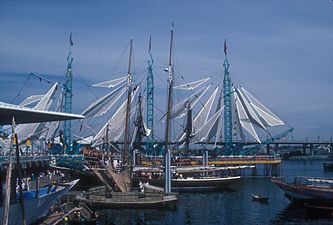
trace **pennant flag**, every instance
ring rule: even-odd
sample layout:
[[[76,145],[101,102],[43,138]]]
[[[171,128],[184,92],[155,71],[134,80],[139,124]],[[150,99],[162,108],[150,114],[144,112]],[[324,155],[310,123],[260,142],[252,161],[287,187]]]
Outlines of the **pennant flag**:
[[[73,46],[72,35],[72,31],[70,34],[70,45]]]
[[[148,51],[150,54],[151,50],[151,37],[150,35],[149,42],[149,49]]]
[[[224,42],[224,52],[226,56],[227,54],[227,48],[226,39]]]

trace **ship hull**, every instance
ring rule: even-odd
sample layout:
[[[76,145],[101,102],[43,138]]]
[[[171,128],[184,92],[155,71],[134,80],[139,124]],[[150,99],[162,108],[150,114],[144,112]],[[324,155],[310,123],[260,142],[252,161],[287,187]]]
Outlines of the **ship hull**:
[[[325,171],[333,171],[333,162],[324,162],[323,165]]]
[[[26,217],[27,224],[30,224],[36,221],[40,218],[47,214],[49,209],[53,205],[67,192],[79,181],[76,180],[69,183],[65,186],[58,187],[54,190],[51,189],[50,193],[42,193],[46,189],[41,189],[38,197],[31,196],[36,192],[27,192],[23,194],[27,196],[24,199],[24,205]],[[10,205],[9,212],[9,225],[13,225],[22,224],[22,219],[21,208],[20,203],[15,203]],[[0,218],[2,222],[3,217],[3,213],[4,207],[0,207]]]
[[[236,176],[234,177],[212,177],[192,178],[194,177],[184,178],[172,179],[172,191],[179,192],[203,191],[223,190],[228,188],[228,186],[237,181],[241,178],[240,176]],[[150,179],[152,180],[148,180],[144,181],[147,182],[152,185],[160,187],[164,187],[164,180],[160,179]]]
[[[291,201],[296,203],[300,203],[304,204],[304,203],[312,205],[333,205],[333,189],[331,188],[325,188],[317,186],[311,185],[299,185],[289,184],[277,179],[270,180],[274,183],[285,192],[286,197]]]

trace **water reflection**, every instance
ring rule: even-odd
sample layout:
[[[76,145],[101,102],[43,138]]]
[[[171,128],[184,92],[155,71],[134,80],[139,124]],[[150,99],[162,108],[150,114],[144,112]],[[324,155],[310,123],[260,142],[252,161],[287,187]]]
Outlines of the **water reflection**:
[[[312,210],[308,208],[303,205],[291,203],[289,205],[280,212],[277,215],[271,222],[271,224],[333,224],[332,215],[329,213],[321,211],[321,212]]]
[[[176,210],[104,210],[99,212],[99,218],[100,224],[131,224],[135,225],[140,224],[144,225],[152,224],[156,225],[169,224],[176,225],[181,224],[194,225],[211,224],[215,225],[224,224],[233,225],[244,224],[248,225],[279,224],[333,224],[333,219],[328,215],[319,215],[304,207],[291,204],[289,200],[284,196],[284,192],[267,179],[255,178],[246,178],[222,190],[211,192],[183,193],[179,195],[180,199]],[[285,177],[304,176],[310,176],[319,177],[321,176],[332,177],[333,172],[324,173],[322,161],[319,160],[315,161],[283,161],[283,174]],[[269,204],[262,204],[258,202],[252,201],[251,194],[258,194],[269,197]]]

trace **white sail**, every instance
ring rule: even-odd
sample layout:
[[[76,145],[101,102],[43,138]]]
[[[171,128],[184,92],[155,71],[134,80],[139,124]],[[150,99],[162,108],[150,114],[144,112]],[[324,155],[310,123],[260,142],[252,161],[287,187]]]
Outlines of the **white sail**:
[[[41,100],[44,95],[33,95],[31,96],[30,96],[25,99],[24,98],[24,102],[23,100],[19,105],[24,107],[34,103]]]
[[[242,126],[240,122],[240,117],[239,119],[237,107],[235,107],[235,116],[234,118],[235,120],[233,125],[236,130],[235,129],[236,136],[234,133],[234,137],[237,138],[237,134],[239,136],[241,140],[245,141],[245,136]],[[235,93],[234,96],[235,98]]]
[[[194,119],[192,123],[192,132],[195,133],[195,131],[199,130],[207,121],[209,116],[210,110],[211,112],[212,105],[216,96],[218,89],[218,87],[216,87],[210,98],[208,100],[201,108],[200,110]],[[176,141],[177,140],[180,142],[184,140],[186,134],[185,131],[181,131],[179,135],[176,137]]]
[[[171,112],[170,119],[183,117],[184,116],[186,115],[186,104],[190,104],[191,108],[193,108],[198,101],[209,88],[211,85],[207,86],[209,87],[203,88],[202,88],[184,100],[175,105],[171,110]]]
[[[222,105],[222,94],[223,92],[221,90],[220,95],[218,101],[217,107],[215,112],[216,112],[222,108],[222,111],[220,116],[217,121],[217,125],[216,123],[211,130],[211,134],[210,134],[212,137],[214,133],[215,135],[215,141],[214,146],[215,148],[218,141],[221,141],[222,136],[221,133],[223,125],[222,122],[222,113],[224,109],[224,105]]]
[[[244,107],[246,112],[252,123],[265,130],[267,129],[258,117],[254,110],[246,98],[245,98],[240,90],[241,89],[236,89],[237,92],[239,97],[240,97],[240,101],[241,101]]]
[[[202,107],[196,116],[193,121],[192,128],[193,132],[194,132],[202,127],[207,121],[213,104],[217,93],[218,91],[218,87],[216,87],[214,91],[208,100]]]
[[[243,129],[245,129],[257,142],[261,143],[259,138],[246,112],[242,103],[239,98],[239,94],[236,92],[234,92],[235,102],[239,119],[239,121]]]
[[[221,135],[222,127],[222,118],[221,120],[223,109],[224,111],[224,106],[222,106],[221,111],[221,112],[216,120],[213,125],[209,132],[207,140],[208,141],[212,140],[212,139],[215,135],[215,144],[216,146],[216,142],[220,139]]]
[[[56,132],[57,132],[60,125],[60,121],[51,121],[53,122],[48,122],[44,124],[46,132],[44,134],[39,137],[39,139],[49,140],[54,138],[56,136]],[[61,95],[59,95],[58,98],[55,108],[56,113],[61,111],[62,104],[62,100],[63,100]]]
[[[124,77],[119,78],[108,81],[103,82],[92,85],[94,87],[99,87],[112,88],[120,84],[125,81],[126,81],[127,77],[128,76],[124,76]]]
[[[192,90],[198,87],[207,81],[211,79],[210,77],[208,78],[203,79],[196,81],[187,83],[173,87],[176,89],[183,89]]]
[[[39,132],[42,128],[38,126],[42,125],[39,123],[34,123],[32,124],[24,124],[18,125],[17,129],[16,130],[19,140],[24,140],[35,135],[35,132]],[[39,110],[48,110],[52,101],[52,99],[57,89],[58,83],[55,83],[52,87],[37,104],[34,108],[34,109]]]
[[[91,143],[93,139],[93,135],[90,135],[86,137],[81,137],[77,135],[73,134],[73,135],[76,139],[78,144],[83,144],[83,145],[87,144],[91,144]]]
[[[284,125],[284,122],[280,119],[273,113],[262,104],[252,95],[246,90],[245,89],[241,87],[242,90],[249,100],[251,105],[265,122],[270,126]]]
[[[195,143],[196,142],[203,142],[208,141],[211,139],[210,134],[209,136],[211,130],[214,126],[220,117],[222,110],[221,108],[220,110],[215,113],[207,122],[204,126],[201,127],[198,131],[194,133],[194,137],[191,142]]]
[[[103,143],[103,139],[104,137],[105,139],[107,127],[109,129],[108,136],[108,140],[114,142],[119,141],[121,136],[122,136],[125,126],[125,116],[127,104],[127,100],[126,99],[123,103],[114,114],[110,119],[97,134],[94,138],[93,141],[94,142],[93,146],[99,145],[99,144]],[[136,88],[134,92],[132,93],[131,104],[133,101],[134,97],[136,94],[138,90],[138,88]],[[134,114],[134,110],[131,110],[130,115]]]
[[[125,92],[126,90],[123,86],[107,94],[96,101],[94,102],[86,108],[82,114],[83,116],[90,117],[97,117],[105,114],[121,97]]]

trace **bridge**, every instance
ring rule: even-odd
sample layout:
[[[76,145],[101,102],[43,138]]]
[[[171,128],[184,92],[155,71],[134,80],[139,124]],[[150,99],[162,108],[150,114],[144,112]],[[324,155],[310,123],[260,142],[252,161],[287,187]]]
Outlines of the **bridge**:
[[[266,145],[267,154],[268,153],[273,150],[275,153],[279,152],[279,146],[284,145],[289,145],[302,146],[303,154],[306,154],[306,151],[309,150],[309,154],[312,155],[315,146],[321,145],[325,145],[330,146],[330,149],[333,153],[333,142],[332,140],[328,141],[320,141],[300,140],[284,140],[286,141],[281,141],[267,142],[262,145],[264,146]],[[237,141],[233,142],[233,145],[237,147],[242,148],[246,146],[254,146],[259,145],[259,143],[251,141]],[[220,146],[224,146],[224,142],[216,142],[218,143],[212,142],[207,142],[203,143],[199,143],[197,144],[215,145]]]

